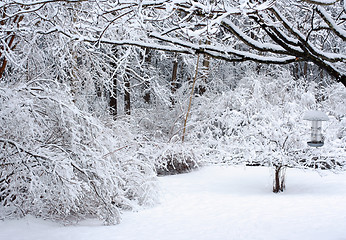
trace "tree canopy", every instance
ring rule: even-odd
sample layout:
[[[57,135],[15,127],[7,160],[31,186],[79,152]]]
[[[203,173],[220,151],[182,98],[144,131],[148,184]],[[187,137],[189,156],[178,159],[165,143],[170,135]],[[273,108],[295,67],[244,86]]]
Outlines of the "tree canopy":
[[[71,40],[88,42],[97,48],[103,43],[119,46],[136,46],[166,51],[190,54],[197,54],[202,53],[231,62],[254,61],[259,63],[278,64],[285,64],[304,61],[312,63],[323,69],[336,79],[345,85],[345,41],[346,37],[345,22],[346,9],[344,1],[323,1],[269,0],[265,1],[255,0],[220,1],[204,0],[195,1],[191,0],[123,1],[44,0],[40,1],[27,0],[23,1],[15,1],[7,0],[1,3],[2,53],[2,64],[12,58],[11,53],[14,49],[16,35],[18,39],[25,33],[46,34],[58,32],[66,36]]]

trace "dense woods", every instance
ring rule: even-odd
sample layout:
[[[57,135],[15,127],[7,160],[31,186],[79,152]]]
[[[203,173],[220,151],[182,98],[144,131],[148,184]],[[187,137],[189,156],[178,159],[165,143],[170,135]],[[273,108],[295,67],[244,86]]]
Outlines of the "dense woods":
[[[307,0],[303,1],[285,0],[149,0],[138,1],[34,0],[3,0],[0,5],[0,219],[24,216],[28,214],[70,223],[89,217],[97,217],[109,224],[121,222],[121,211],[157,203],[156,176],[184,172],[209,164],[240,164],[269,166],[274,170],[273,192],[284,191],[285,168],[313,168],[318,170],[345,171],[346,118],[346,1]],[[310,136],[310,124],[303,120],[304,113],[311,109],[324,111],[330,119],[323,127],[326,145],[321,148],[311,148],[306,144]]]

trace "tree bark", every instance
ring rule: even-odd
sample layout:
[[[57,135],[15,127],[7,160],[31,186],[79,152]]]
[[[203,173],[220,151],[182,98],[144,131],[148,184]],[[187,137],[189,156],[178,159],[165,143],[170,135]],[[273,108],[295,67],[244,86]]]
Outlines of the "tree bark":
[[[126,76],[124,79],[125,84],[124,95],[124,106],[125,114],[130,115],[131,113],[131,106],[130,89],[130,81],[129,76]]]
[[[144,86],[144,94],[143,98],[145,102],[145,103],[149,104],[151,102],[150,87],[150,83],[149,81],[145,81]],[[151,48],[147,48],[146,47],[144,60],[145,66],[149,66],[151,62],[151,52],[153,52],[149,49]]]
[[[111,115],[112,115],[114,120],[117,118],[118,112],[118,106],[117,108],[118,102],[118,96],[117,85],[118,81],[116,72],[115,71],[117,67],[115,60],[117,57],[117,48],[113,46],[111,51],[112,57],[110,63],[113,69],[112,68],[113,73],[112,78],[112,85],[109,94],[109,107]]]
[[[198,71],[199,59],[200,55],[198,55],[197,60],[195,73],[192,86],[190,95],[188,108],[186,114],[186,118],[185,116],[183,131],[182,138],[182,142],[184,142],[186,129],[187,122],[189,115],[191,107],[192,101],[195,85],[197,79]]]
[[[304,71],[303,75],[304,73],[304,78],[307,79],[308,77],[308,63],[306,62],[304,62]]]
[[[198,86],[197,92],[200,96],[204,94],[205,93],[207,88],[206,89],[207,82],[210,66],[210,56],[206,54],[204,54],[203,57],[202,66],[203,66],[202,70],[202,74],[200,83]],[[210,45],[210,41],[208,39],[206,42],[206,45]]]
[[[283,192],[285,188],[285,167],[281,165],[277,166],[275,166],[275,172],[273,188],[273,192],[276,193]]]
[[[5,41],[7,44],[10,50],[14,50],[17,44],[14,44],[15,36],[14,32],[8,32],[7,35],[9,36],[5,37]],[[2,55],[0,51],[0,59],[1,61],[1,57],[3,58],[0,65],[0,80],[5,72],[6,68],[8,62],[5,56],[1,56]],[[22,15],[18,16],[18,15],[14,18],[13,23],[15,23],[19,28],[19,23],[23,20],[24,16]],[[0,26],[3,26],[7,23],[5,22],[7,21],[3,20],[1,21],[0,22]],[[6,51],[4,46],[2,44],[0,47],[1,50]],[[5,18],[6,18],[6,13],[4,9],[2,17]]]
[[[116,76],[113,76],[113,82],[112,89],[110,95],[110,99],[109,103],[110,111],[113,116],[114,119],[116,119],[118,114],[117,107],[117,96],[118,98],[117,89],[117,80]]]
[[[173,107],[175,104],[175,100],[174,95],[176,91],[177,86],[176,82],[177,80],[178,64],[177,54],[176,53],[173,61],[173,65],[171,81],[171,102]]]

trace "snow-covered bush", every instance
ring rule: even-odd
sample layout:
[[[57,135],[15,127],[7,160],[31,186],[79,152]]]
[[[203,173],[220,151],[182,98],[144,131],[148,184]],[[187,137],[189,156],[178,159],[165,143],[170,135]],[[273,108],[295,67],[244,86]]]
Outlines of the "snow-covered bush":
[[[345,163],[344,157],[346,141],[342,123],[345,119],[345,98],[331,99],[345,94],[345,90],[340,83],[322,88],[304,80],[296,80],[286,71],[282,69],[274,73],[269,71],[265,74],[248,73],[238,84],[234,90],[225,92],[221,95],[211,96],[207,99],[199,99],[195,105],[196,109],[192,114],[192,122],[188,136],[189,141],[198,141],[209,150],[211,155],[226,163],[233,164],[243,163],[253,165],[264,165],[273,167],[275,171],[274,184],[274,191],[282,191],[284,187],[284,168],[289,167],[296,167],[303,168],[308,167],[338,169],[342,169]],[[331,121],[327,123],[326,140],[325,146],[320,149],[309,148],[306,143],[310,136],[310,124],[302,119],[304,114],[309,109],[320,109],[330,115]],[[336,90],[339,94],[331,94]],[[322,100],[317,100],[323,96]]]
[[[137,154],[139,146],[136,140],[136,136],[131,133],[131,127],[126,121],[108,122],[103,122],[87,113],[79,110],[74,103],[67,87],[52,81],[44,80],[38,80],[25,83],[19,83],[15,85],[1,84],[0,89],[0,164],[1,168],[0,177],[0,218],[13,217],[19,217],[30,214],[44,218],[60,220],[67,223],[77,221],[86,217],[96,217],[102,219],[109,224],[120,222],[120,210],[125,209],[132,209],[144,204],[150,204],[156,201],[155,173],[154,164]]]
[[[158,147],[156,157],[156,170],[159,175],[167,175],[183,173],[189,172],[197,168],[204,163],[202,158],[203,154],[201,151],[200,146],[195,145],[191,143],[184,143],[178,142],[180,143],[163,143]]]

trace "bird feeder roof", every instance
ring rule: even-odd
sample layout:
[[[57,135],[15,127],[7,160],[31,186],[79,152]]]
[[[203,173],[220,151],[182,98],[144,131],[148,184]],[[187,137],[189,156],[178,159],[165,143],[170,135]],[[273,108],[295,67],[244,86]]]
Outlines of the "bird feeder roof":
[[[316,110],[309,110],[311,111],[307,111],[304,115],[303,119],[305,120],[314,121],[328,121],[329,119],[328,117],[324,112]]]

